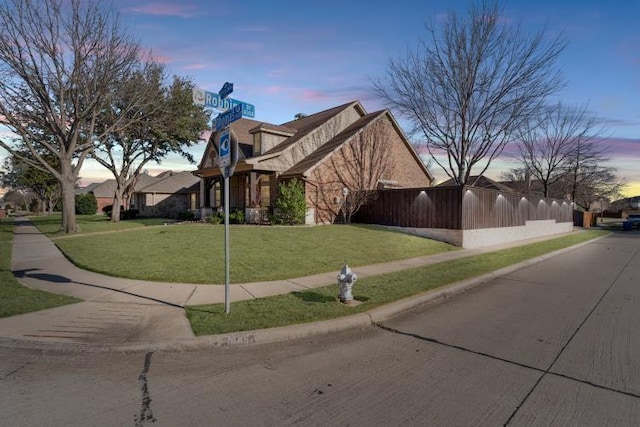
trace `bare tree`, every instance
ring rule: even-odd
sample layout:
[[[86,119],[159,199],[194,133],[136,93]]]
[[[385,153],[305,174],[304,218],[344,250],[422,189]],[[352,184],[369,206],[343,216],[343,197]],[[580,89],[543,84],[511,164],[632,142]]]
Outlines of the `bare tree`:
[[[390,61],[385,78],[374,83],[374,91],[412,123],[415,131],[424,133],[429,153],[436,163],[459,185],[466,184],[470,176],[483,174],[513,136],[530,117],[538,114],[548,96],[558,91],[563,82],[555,68],[556,61],[566,44],[561,37],[548,39],[543,30],[529,37],[518,27],[511,27],[497,1],[488,0],[479,4],[473,2],[466,17],[462,18],[452,11],[439,29],[436,25],[428,25],[429,39],[420,43],[414,52],[408,52],[405,58]],[[440,160],[435,155],[446,154],[446,161]],[[481,170],[472,173],[473,168]]]
[[[85,0],[8,0],[0,4],[0,124],[7,126],[27,148],[33,157],[23,160],[54,175],[61,185],[63,211],[61,229],[68,233],[77,231],[75,212],[75,185],[84,161],[93,148],[96,122],[113,85],[139,63],[140,54],[139,45],[123,32],[119,25],[118,16],[97,1]],[[16,155],[15,143],[0,141],[0,145]],[[42,152],[55,156],[60,167],[52,166]]]
[[[323,221],[341,219],[349,223],[353,214],[369,201],[376,197],[376,190],[381,180],[389,177],[394,167],[394,161],[391,148],[392,126],[388,121],[383,119],[386,115],[382,114],[375,117],[372,122],[351,135],[348,131],[338,138],[345,138],[346,142],[338,147],[327,160],[325,166],[314,169],[310,182],[317,188],[319,201],[329,214]]]
[[[145,166],[152,161],[159,163],[170,153],[178,153],[193,163],[195,159],[183,149],[195,143],[207,127],[209,113],[201,107],[194,105],[192,101],[192,90],[194,85],[186,79],[175,76],[171,85],[165,86],[164,68],[161,64],[149,63],[120,82],[109,98],[109,108],[105,109],[99,117],[97,128],[100,139],[96,141],[95,151],[90,156],[111,172],[116,182],[111,222],[119,222],[121,206],[127,207],[129,199]]]
[[[609,159],[607,155],[609,147],[604,144],[605,140],[601,138],[586,137],[577,139],[567,163],[568,173],[566,177],[564,191],[574,203],[589,212],[592,203],[601,198],[609,199],[619,197],[619,194],[626,185],[625,181],[617,178],[615,174],[617,168],[607,165]]]
[[[598,138],[602,131],[598,128],[596,119],[587,114],[586,107],[569,106],[559,103],[545,109],[540,115],[532,117],[528,120],[520,133],[516,145],[518,149],[517,158],[528,173],[541,184],[544,198],[550,196],[550,188],[571,173],[570,164],[577,147]]]
[[[590,165],[592,166],[582,168],[578,175],[578,185],[574,185],[573,174],[569,182],[570,188],[575,188],[572,199],[576,205],[586,211],[590,211],[595,204],[600,204],[604,201],[608,202],[619,198],[626,184],[625,180],[617,178],[615,168],[602,165]]]

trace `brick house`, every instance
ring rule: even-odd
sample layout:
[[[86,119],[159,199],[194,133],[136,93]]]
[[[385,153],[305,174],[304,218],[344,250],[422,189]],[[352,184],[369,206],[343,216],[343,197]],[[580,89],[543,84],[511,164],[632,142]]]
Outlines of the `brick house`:
[[[230,124],[231,140],[238,143],[239,150],[238,163],[230,180],[229,209],[260,209],[264,212],[273,209],[279,183],[295,178],[304,184],[307,206],[306,224],[338,222],[341,203],[345,203],[344,194],[362,189],[425,187],[432,185],[433,178],[404,134],[389,110],[367,113],[359,101],[355,101],[311,115],[297,114],[295,120],[278,125],[243,118]],[[213,132],[198,168],[193,174],[200,178],[200,209],[202,214],[219,209],[223,201],[223,179],[218,164],[217,145],[219,133]]]
[[[144,173],[139,176],[134,192],[130,198],[128,206],[123,206],[124,209],[137,209],[141,216],[154,217],[176,218],[179,214],[189,210],[195,210],[198,205],[199,184],[200,180],[188,171],[177,172],[173,171],[166,171],[156,176]],[[116,187],[115,180],[111,179],[98,184],[93,184],[84,191],[94,193],[98,206],[98,213],[102,213],[105,206],[112,205]]]

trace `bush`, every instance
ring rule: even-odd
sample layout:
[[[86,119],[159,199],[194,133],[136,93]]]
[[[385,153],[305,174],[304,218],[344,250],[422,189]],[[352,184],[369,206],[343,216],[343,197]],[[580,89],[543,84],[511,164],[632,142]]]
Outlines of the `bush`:
[[[93,193],[88,193],[86,194],[82,194],[76,195],[75,200],[75,206],[76,214],[81,215],[85,215],[96,214],[98,208],[97,201]]]
[[[223,221],[223,216],[217,213],[214,213],[212,217],[208,218],[208,222],[215,225],[221,224]]]
[[[303,184],[295,178],[287,182],[279,184],[278,191],[278,197],[276,201],[276,205],[277,211],[273,218],[273,222],[277,224],[289,224],[287,225],[302,224],[305,222],[306,208],[305,192]]]
[[[138,217],[139,211],[135,209],[127,210],[125,210],[121,208],[120,213],[120,220],[125,220],[134,219]],[[113,212],[113,206],[111,205],[107,205],[101,210],[103,211],[105,215],[109,216],[111,219]]]
[[[245,222],[245,215],[243,210],[235,210],[234,211],[229,213],[229,221],[230,223],[239,224],[244,224]]]
[[[196,218],[195,213],[191,211],[185,211],[183,212],[179,212],[177,215],[177,219],[180,221],[194,221]]]
[[[129,210],[121,210],[120,215],[120,219],[123,220],[128,220],[137,218],[138,214],[139,214],[139,210],[135,209],[131,209]]]

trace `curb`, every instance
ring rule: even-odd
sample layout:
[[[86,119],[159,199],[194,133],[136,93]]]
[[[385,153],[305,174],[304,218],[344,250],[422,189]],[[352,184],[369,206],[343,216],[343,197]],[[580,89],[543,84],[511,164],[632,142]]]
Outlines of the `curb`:
[[[85,352],[119,352],[188,351],[269,344],[356,329],[363,329],[390,319],[422,305],[436,305],[475,288],[487,282],[525,267],[530,266],[597,241],[609,236],[610,234],[561,249],[469,279],[452,283],[436,289],[426,291],[361,313],[329,320],[273,328],[214,335],[178,340],[171,340],[159,342],[104,345],[92,344],[45,342],[18,340],[0,337],[0,348],[32,349],[46,351]]]

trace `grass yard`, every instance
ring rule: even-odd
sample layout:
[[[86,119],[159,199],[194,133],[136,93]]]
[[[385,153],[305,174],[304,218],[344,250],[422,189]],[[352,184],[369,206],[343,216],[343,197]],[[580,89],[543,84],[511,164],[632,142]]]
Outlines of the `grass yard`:
[[[284,295],[232,303],[230,314],[224,314],[224,304],[186,307],[186,311],[194,333],[199,336],[268,328],[325,320],[358,313],[429,290],[486,273],[595,238],[603,236],[607,232],[592,230],[550,240],[490,253],[358,280],[353,289],[354,298],[364,303],[351,307],[339,302],[337,298],[338,290],[337,285],[324,287],[302,292],[294,292]]]
[[[385,230],[378,227],[346,225],[303,227],[274,227],[238,225],[230,227],[230,278],[232,283],[241,283],[292,278],[339,270],[346,261],[352,267],[457,250],[455,246],[423,238]],[[184,224],[155,227],[139,227],[123,233],[88,233],[70,238],[50,237],[71,261],[81,268],[114,276],[153,281],[212,284],[224,284],[224,226],[205,224]]]
[[[66,235],[59,231],[61,222],[61,213],[56,213],[49,216],[34,216],[29,218],[40,231],[44,233],[50,238],[56,238],[70,237],[92,233],[119,231],[124,231],[136,228],[161,225],[168,221],[167,219],[155,218],[149,218],[121,221],[117,223],[111,223],[109,217],[102,215],[77,215],[77,221],[79,232],[72,235]]]
[[[4,218],[0,220],[0,318],[51,308],[81,301],[78,299],[66,296],[53,294],[43,291],[28,288],[22,285],[16,280],[11,271],[11,259],[13,239],[13,232],[14,222],[12,218]]]

